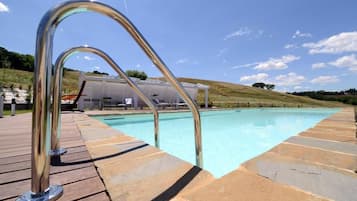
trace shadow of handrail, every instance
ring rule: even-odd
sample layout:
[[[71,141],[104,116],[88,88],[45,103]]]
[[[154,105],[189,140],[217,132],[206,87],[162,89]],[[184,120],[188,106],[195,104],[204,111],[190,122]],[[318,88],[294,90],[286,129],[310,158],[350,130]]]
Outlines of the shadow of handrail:
[[[140,145],[120,152],[104,156],[92,159],[84,160],[80,161],[68,162],[62,162],[59,155],[51,158],[51,165],[54,166],[62,166],[77,165],[87,163],[89,163],[106,159],[122,155],[145,147],[149,145],[150,144],[145,143],[145,144]]]
[[[180,178],[171,186],[159,195],[156,197],[151,200],[153,201],[163,201],[170,200],[174,197],[185,187],[200,173],[202,169],[196,166],[194,166],[189,170]]]

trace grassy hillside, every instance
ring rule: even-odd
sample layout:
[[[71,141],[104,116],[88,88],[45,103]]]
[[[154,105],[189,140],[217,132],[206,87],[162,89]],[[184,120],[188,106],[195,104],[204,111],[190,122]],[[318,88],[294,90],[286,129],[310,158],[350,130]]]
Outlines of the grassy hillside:
[[[14,88],[18,88],[27,89],[27,91],[31,85],[32,88],[33,80],[33,73],[31,72],[19,70],[12,69],[8,69],[0,68],[0,86],[2,86],[6,88],[10,88],[11,86]],[[79,72],[77,71],[65,71],[64,74],[63,85],[63,89],[65,94],[72,94],[72,93],[76,94],[78,90],[78,84]]]
[[[330,107],[343,106],[345,105],[337,102],[333,102],[321,101],[313,99],[306,97],[296,96],[278,92],[270,91],[263,89],[246,86],[224,82],[213,81],[196,79],[186,78],[179,78],[180,81],[184,82],[205,84],[210,86],[209,93],[209,101],[212,105],[220,107],[259,107],[263,106],[268,107],[282,107],[286,106],[289,107]],[[198,95],[198,102],[203,105],[204,102],[204,92],[200,91]]]
[[[315,100],[307,97],[297,96],[256,88],[235,84],[223,82],[185,78],[179,78],[179,80],[184,82],[205,84],[210,86],[209,93],[209,99],[210,105],[221,107],[300,107],[331,107],[346,106],[340,103]],[[33,73],[25,71],[10,69],[6,69],[0,68],[0,86],[9,87],[20,87],[27,90],[32,84],[32,79]],[[64,94],[78,94],[78,83],[79,71],[65,71],[63,81],[64,85],[63,90]],[[198,99],[199,104],[204,104],[204,92],[199,90]],[[94,73],[86,73],[90,75]]]

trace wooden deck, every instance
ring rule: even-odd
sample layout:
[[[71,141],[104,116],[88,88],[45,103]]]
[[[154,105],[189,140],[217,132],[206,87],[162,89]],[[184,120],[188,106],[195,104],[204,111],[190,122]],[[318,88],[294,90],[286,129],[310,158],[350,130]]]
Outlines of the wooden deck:
[[[62,127],[61,146],[67,148],[68,153],[63,156],[60,163],[50,167],[50,180],[51,184],[59,184],[63,185],[64,193],[60,200],[66,201],[73,200],[92,200],[101,201],[109,200],[107,193],[102,181],[99,176],[88,152],[83,142],[79,131],[73,120],[73,114],[64,114],[62,120]],[[0,119],[0,200],[13,200],[18,196],[25,192],[30,190],[31,180],[31,114],[25,114],[12,117],[7,117]]]

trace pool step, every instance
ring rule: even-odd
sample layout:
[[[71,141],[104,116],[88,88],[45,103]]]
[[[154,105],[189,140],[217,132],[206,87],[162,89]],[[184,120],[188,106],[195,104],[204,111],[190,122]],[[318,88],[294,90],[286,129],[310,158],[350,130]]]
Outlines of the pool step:
[[[82,134],[89,152],[106,187],[112,200],[169,200],[196,190],[212,182],[214,178],[210,173],[182,160],[175,157],[132,137],[127,136],[117,132],[116,135],[101,135],[103,131],[109,129],[109,127],[101,127],[96,125],[102,125],[99,121],[89,118],[78,119],[79,128],[85,130]]]

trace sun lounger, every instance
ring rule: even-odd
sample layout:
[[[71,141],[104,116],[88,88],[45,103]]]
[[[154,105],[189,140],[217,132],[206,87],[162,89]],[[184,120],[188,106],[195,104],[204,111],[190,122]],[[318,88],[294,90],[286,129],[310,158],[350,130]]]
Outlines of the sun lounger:
[[[131,98],[125,98],[124,101],[117,104],[117,107],[124,107],[125,111],[129,106],[130,108],[133,104],[133,99]]]
[[[153,102],[157,105],[156,106],[160,108],[161,106],[163,110],[164,109],[166,109],[164,108],[170,106],[170,104],[165,102],[161,102],[158,98],[154,98],[153,100],[152,98]]]

